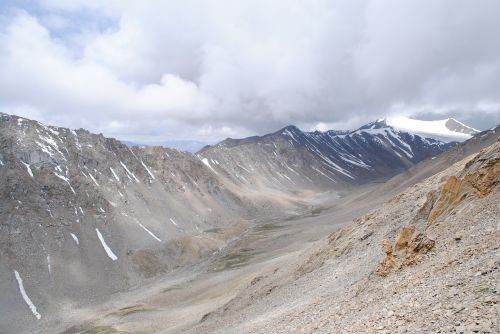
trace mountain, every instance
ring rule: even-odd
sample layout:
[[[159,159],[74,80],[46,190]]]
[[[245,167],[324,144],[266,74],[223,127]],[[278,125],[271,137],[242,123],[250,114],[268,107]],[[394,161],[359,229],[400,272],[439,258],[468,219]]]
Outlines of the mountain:
[[[61,323],[67,316],[65,309],[83,309],[104,302],[117,293],[134,289],[162,275],[185,271],[193,266],[219,258],[225,248],[250,227],[262,222],[310,214],[318,195],[323,192],[345,190],[390,177],[415,165],[420,161],[436,156],[456,145],[396,130],[382,121],[373,122],[353,131],[304,132],[291,125],[267,136],[225,140],[217,145],[204,147],[197,155],[162,147],[130,147],[117,140],[80,129],[74,130],[44,125],[36,121],[1,113],[0,120],[0,285],[2,292],[0,326],[11,332],[49,332],[53,323]]]
[[[121,141],[126,145],[131,147],[136,146],[142,146],[140,147],[149,146],[158,146],[176,149],[176,150],[186,152],[195,153],[201,149],[205,146],[211,144],[207,142],[198,141],[194,140],[169,140],[167,141],[149,143],[151,142],[144,143],[140,142],[126,141]]]
[[[283,216],[296,213],[297,203],[284,198],[277,201],[263,193],[258,197],[248,197],[232,184],[221,179],[194,155],[160,147],[130,148],[117,140],[94,134],[82,129],[76,130],[50,126],[20,117],[0,113],[0,288],[2,292],[0,319],[0,328],[14,319],[20,319],[9,332],[17,332],[33,319],[19,296],[22,280],[24,289],[42,317],[62,312],[68,304],[91,305],[103,300],[116,292],[128,289],[147,279],[197,261],[212,254],[249,224],[248,218],[254,219],[271,215]]]
[[[474,135],[480,132],[480,131],[466,125],[453,118],[449,118],[441,120],[431,121],[425,121],[402,117],[392,117],[385,120],[386,124],[396,129],[412,133],[446,142],[459,141],[461,142],[470,138]]]
[[[212,170],[237,184],[247,187],[293,190],[298,188],[321,189],[341,188],[392,176],[423,160],[437,155],[456,145],[456,142],[446,143],[433,139],[396,130],[386,124],[385,120],[378,120],[351,131],[304,132],[294,126],[288,126],[274,133],[259,137],[252,137],[241,139],[227,139],[216,145],[205,147],[196,154]]]
[[[295,256],[284,257],[258,272],[222,306],[208,313],[196,324],[181,333],[218,333],[229,327],[240,333],[418,333],[498,333],[500,326],[498,315],[499,240],[498,225],[500,193],[500,127],[478,135],[470,148],[468,140],[454,155],[464,152],[471,152],[484,138],[490,145],[430,176],[400,190],[381,205],[366,214],[362,214],[336,231],[307,246],[304,250]],[[373,196],[386,196],[385,192],[375,188]],[[328,214],[335,217],[334,211],[343,209],[335,206]]]
[[[270,219],[263,224],[253,224],[240,236],[194,271],[183,271],[183,275],[167,276],[139,290],[114,295],[112,302],[92,309],[74,310],[72,320],[61,323],[53,332],[75,333],[111,332],[214,333],[234,332],[249,333],[288,333],[443,332],[465,332],[496,333],[500,325],[496,308],[498,272],[498,225],[500,187],[499,178],[499,128],[483,132],[436,157],[421,162],[386,182],[356,187],[338,197],[332,196],[325,201],[310,201],[318,210],[280,220]]]

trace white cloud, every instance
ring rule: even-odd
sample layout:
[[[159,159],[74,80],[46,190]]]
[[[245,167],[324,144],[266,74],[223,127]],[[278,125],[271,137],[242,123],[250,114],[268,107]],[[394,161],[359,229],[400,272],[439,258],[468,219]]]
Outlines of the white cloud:
[[[324,129],[328,127],[353,126],[387,114],[456,115],[472,122],[499,122],[500,43],[496,35],[500,25],[495,16],[500,10],[499,1],[458,2],[450,0],[427,0],[412,2],[391,0],[317,1],[293,2],[281,0],[271,1],[117,1],[43,0],[37,8],[3,17],[0,37],[0,107],[3,111],[37,116],[39,120],[71,127],[85,127],[122,138],[189,138],[208,139],[268,132],[292,123],[308,129]]]

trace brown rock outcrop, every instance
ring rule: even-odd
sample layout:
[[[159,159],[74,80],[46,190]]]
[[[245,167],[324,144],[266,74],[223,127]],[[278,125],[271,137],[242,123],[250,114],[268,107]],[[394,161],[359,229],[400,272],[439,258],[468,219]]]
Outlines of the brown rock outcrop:
[[[481,198],[487,196],[500,182],[500,145],[495,145],[488,151],[483,152],[467,164],[463,173],[459,176],[449,176],[441,188],[439,195],[429,215],[428,222],[430,224],[434,223],[439,217],[452,212],[461,204],[464,199],[471,196]]]
[[[379,264],[376,270],[376,273],[381,276],[388,276],[391,272],[399,270],[406,266],[414,265],[421,261],[421,254],[425,254],[434,247],[435,242],[427,237],[426,235],[418,231],[415,226],[411,226],[402,228],[393,246],[388,239],[382,240],[382,245],[384,252],[386,255]]]

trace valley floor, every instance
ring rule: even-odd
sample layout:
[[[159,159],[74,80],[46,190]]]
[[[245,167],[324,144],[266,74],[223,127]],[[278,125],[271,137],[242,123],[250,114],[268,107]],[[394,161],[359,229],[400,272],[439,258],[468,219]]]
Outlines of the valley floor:
[[[67,315],[72,326],[62,325],[59,332],[68,333],[90,330],[96,333],[111,333],[116,330],[133,333],[176,333],[186,331],[197,331],[195,326],[232,300],[243,290],[271,270],[296,262],[306,248],[348,223],[355,217],[372,209],[383,202],[384,197],[370,195],[368,199],[358,200],[371,193],[377,185],[371,185],[360,189],[343,193],[328,193],[320,194],[310,201],[309,213],[281,220],[273,220],[262,222],[249,229],[242,235],[201,264],[175,272],[138,289],[115,295],[110,302],[95,309],[78,309]]]
[[[500,316],[498,292],[500,281],[500,186],[500,142],[472,160],[471,156],[405,190],[381,193],[378,184],[343,194],[330,194],[312,203],[308,214],[283,220],[264,222],[254,226],[199,266],[184,269],[138,289],[115,296],[111,302],[91,310],[77,310],[68,318],[74,326],[61,325],[59,332],[70,333],[388,333],[500,333]]]

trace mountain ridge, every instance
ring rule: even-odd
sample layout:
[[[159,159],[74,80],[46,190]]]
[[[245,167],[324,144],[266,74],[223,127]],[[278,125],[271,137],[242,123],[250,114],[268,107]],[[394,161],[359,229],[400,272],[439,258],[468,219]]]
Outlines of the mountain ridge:
[[[303,131],[295,125],[290,124],[274,132],[262,135],[258,135],[241,138],[226,138],[217,143],[206,145],[195,153],[199,153],[208,148],[217,145],[223,142],[227,142],[233,144],[237,144],[244,143],[252,139],[265,138],[269,136],[275,135],[287,130],[293,132],[299,131],[305,133],[316,134],[325,133],[331,135],[344,135],[355,132],[359,130],[376,129],[390,127],[397,131],[412,132],[411,129],[407,131],[403,128],[399,128],[394,121],[392,124],[387,120],[395,118],[381,118],[360,126],[356,129],[346,130],[341,130],[331,129],[323,131],[316,130],[314,131]],[[467,137],[456,137],[468,139],[473,135],[482,132],[464,124],[454,118],[447,118],[442,120],[432,121],[425,121],[414,119],[400,117],[399,119],[410,120],[421,122],[421,124],[426,125],[436,122],[440,122],[445,123],[448,130],[454,132],[461,134],[470,135]],[[419,132],[425,129],[414,130],[414,133],[422,137],[426,137],[425,132],[421,134]]]
[[[384,120],[377,120],[354,130],[348,131],[303,132],[295,126],[290,125],[270,134],[239,139],[226,139],[215,145],[207,146],[198,152],[196,156],[210,164],[218,172],[237,183],[252,184],[262,184],[268,187],[294,188],[298,183],[303,187],[315,187],[324,189],[332,186],[342,187],[352,184],[359,184],[380,178],[389,177],[420,161],[443,152],[457,144],[456,142],[447,143],[397,130],[387,125]],[[271,176],[269,170],[276,171]]]
[[[296,127],[286,127],[261,139],[254,137],[245,140],[248,144],[225,147],[224,143],[196,155],[162,147],[129,147],[117,140],[82,129],[76,130],[49,126],[17,116],[0,114],[0,241],[2,259],[0,263],[0,285],[6,299],[15,306],[0,314],[0,324],[8,324],[13,318],[22,320],[11,325],[12,332],[18,332],[27,324],[32,324],[33,318],[19,298],[18,276],[42,318],[61,313],[68,303],[84,307],[102,301],[117,292],[127,290],[148,280],[194,264],[215,255],[250,225],[273,218],[280,219],[309,212],[312,195],[328,191],[336,192],[391,176],[421,161],[445,151],[453,145],[385,128],[360,129],[347,133],[304,133]]]

